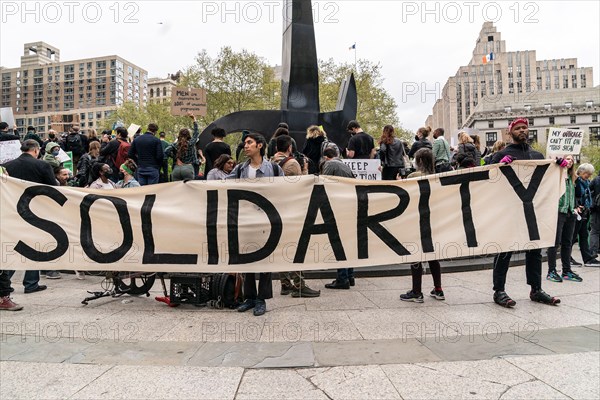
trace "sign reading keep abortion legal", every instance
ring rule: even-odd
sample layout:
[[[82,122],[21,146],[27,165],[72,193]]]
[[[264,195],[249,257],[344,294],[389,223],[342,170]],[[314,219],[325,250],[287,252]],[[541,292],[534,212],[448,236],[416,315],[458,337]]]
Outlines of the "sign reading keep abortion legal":
[[[246,180],[176,182],[131,189],[105,190],[46,186],[3,176],[0,180],[1,219],[0,244],[3,269],[58,269],[190,272],[263,272],[370,266],[492,254],[499,252],[548,247],[554,244],[559,197],[564,190],[561,170],[552,160],[514,162],[505,166],[499,164],[462,170],[405,181],[374,181],[329,177],[281,177]]]

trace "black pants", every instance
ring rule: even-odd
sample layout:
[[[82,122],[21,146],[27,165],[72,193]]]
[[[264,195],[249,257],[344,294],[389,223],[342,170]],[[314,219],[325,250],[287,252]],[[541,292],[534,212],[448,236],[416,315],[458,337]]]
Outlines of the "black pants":
[[[423,267],[423,263],[419,263],[411,265],[412,283],[413,287],[412,288],[413,292],[418,293],[422,293],[422,283]],[[428,262],[435,288],[441,288],[441,267],[439,261],[430,261]]]
[[[254,300],[258,299],[263,300],[269,299],[273,297],[272,278],[271,273],[259,273],[258,293],[257,290],[255,273],[245,273],[243,275],[244,283],[243,287],[244,293],[244,298],[247,299]]]
[[[566,214],[558,212],[557,230],[554,247],[549,248],[547,252],[548,256],[548,272],[556,271],[557,251],[558,247],[561,246],[561,255],[562,271],[563,273],[571,271],[570,261],[571,255],[573,233],[575,228],[575,222],[576,218],[574,214]]]
[[[541,283],[542,261],[541,249],[533,249],[525,252],[526,260],[526,271],[527,283],[531,286],[532,290],[536,290],[541,289]],[[506,276],[508,271],[512,252],[498,253],[494,259],[493,281],[494,285],[494,291],[504,291],[505,289]]]
[[[5,271],[0,271],[0,297],[3,297],[11,295],[10,294],[11,280],[9,274]]]
[[[400,171],[400,167],[383,167],[382,170],[382,180],[396,180],[398,175]]]
[[[580,220],[575,219],[574,233],[572,240],[572,245],[578,241],[582,257],[584,263],[587,262],[596,257],[596,254],[592,253],[590,247],[590,233],[588,229],[588,219],[587,217]]]

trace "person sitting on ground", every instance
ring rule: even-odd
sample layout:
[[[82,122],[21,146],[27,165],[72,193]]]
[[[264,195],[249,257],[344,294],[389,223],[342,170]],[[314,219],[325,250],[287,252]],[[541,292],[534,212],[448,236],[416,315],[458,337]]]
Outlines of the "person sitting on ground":
[[[210,171],[207,176],[207,180],[222,180],[227,179],[227,177],[235,167],[235,162],[231,156],[227,154],[223,154],[218,157],[214,164],[214,167]]]
[[[127,159],[120,167],[120,176],[123,178],[116,183],[116,188],[131,188],[140,187],[140,183],[135,180],[134,175],[137,170],[137,166],[133,160]]]
[[[431,149],[425,148],[421,148],[415,154],[416,171],[408,175],[408,179],[413,178],[423,177],[428,175],[435,174],[434,157]],[[404,294],[400,295],[400,300],[405,301],[411,301],[423,304],[424,300],[422,290],[423,263],[419,262],[411,266],[412,284],[412,289]],[[430,291],[430,296],[438,300],[446,300],[442,289],[441,278],[441,267],[439,261],[434,260],[428,262],[434,284],[434,288]]]

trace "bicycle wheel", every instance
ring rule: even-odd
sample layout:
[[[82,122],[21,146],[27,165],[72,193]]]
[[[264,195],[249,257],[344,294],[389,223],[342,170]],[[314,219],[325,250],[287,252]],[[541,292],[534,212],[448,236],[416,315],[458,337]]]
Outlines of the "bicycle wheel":
[[[154,284],[156,277],[156,273],[130,272],[120,272],[113,278],[114,280],[115,286],[119,292],[131,295],[140,295],[148,293]]]

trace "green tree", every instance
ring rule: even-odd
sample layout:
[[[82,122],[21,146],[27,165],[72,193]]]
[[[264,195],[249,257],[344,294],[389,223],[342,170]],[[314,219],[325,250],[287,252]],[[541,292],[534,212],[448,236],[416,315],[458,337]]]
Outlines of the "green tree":
[[[170,109],[170,103],[148,103],[145,107],[140,107],[136,104],[132,102],[126,102],[107,118],[100,122],[99,126],[105,127],[105,129],[111,129],[115,123],[121,123],[127,128],[132,124],[141,125],[143,132],[150,123],[156,123],[159,127],[159,131],[164,131],[167,136],[167,140],[172,141],[176,138],[180,129],[193,127],[189,117],[172,116]]]
[[[195,64],[184,70],[179,85],[194,88],[204,88],[207,92],[207,116],[203,118],[205,125],[230,113],[245,110],[270,109],[277,109],[280,102],[280,83],[275,82],[274,72],[264,59],[246,50],[235,52],[229,47],[223,47],[215,58],[211,57],[206,50],[202,50],[195,58]]]
[[[385,125],[391,125],[395,127],[398,136],[407,139],[414,137],[413,133],[402,128],[396,112],[397,105],[393,97],[384,87],[384,79],[382,75],[382,67],[380,63],[375,64],[368,60],[361,59],[357,61],[356,70],[352,64],[345,63],[339,64],[332,59],[325,61],[321,60],[319,64],[320,72],[319,77],[320,83],[320,105],[323,112],[335,111],[341,81],[354,72],[358,96],[358,105],[357,118],[364,130],[379,139]]]

